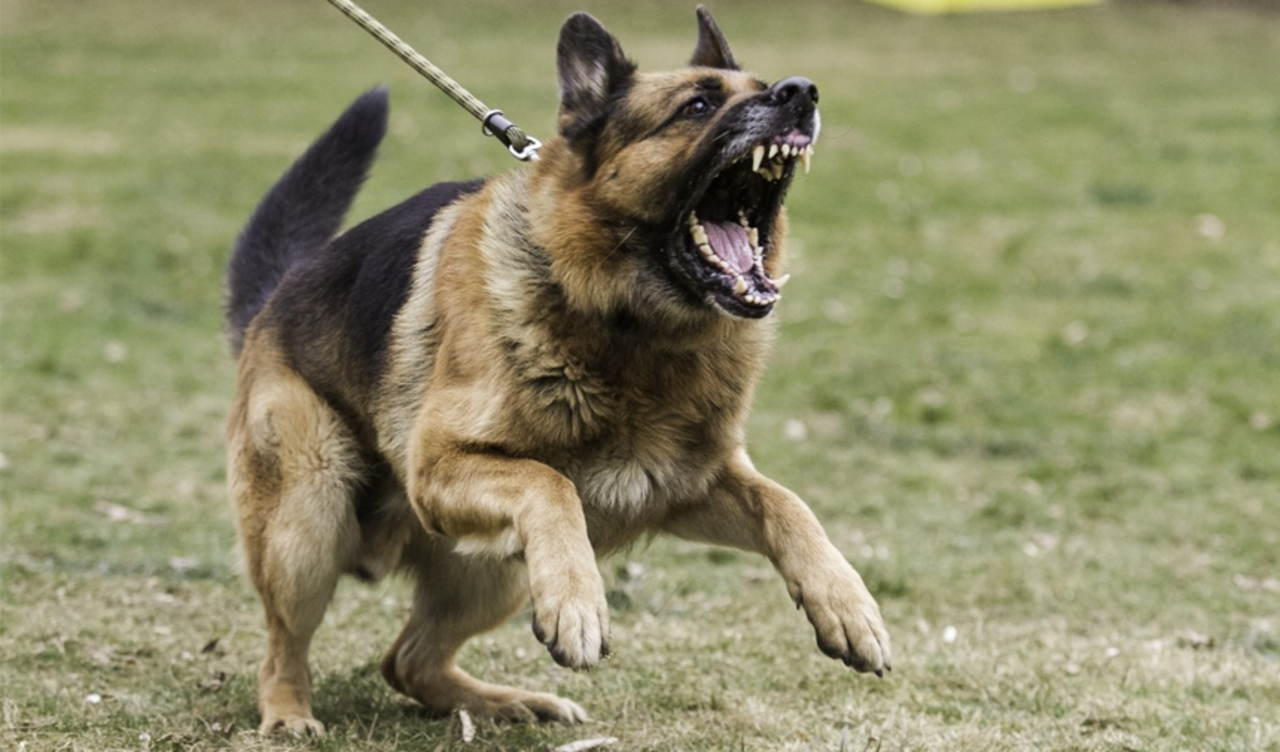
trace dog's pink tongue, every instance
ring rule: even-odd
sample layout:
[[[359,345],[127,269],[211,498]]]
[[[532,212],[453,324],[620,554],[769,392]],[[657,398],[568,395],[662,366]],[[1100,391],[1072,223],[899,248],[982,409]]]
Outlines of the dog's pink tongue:
[[[738,224],[731,222],[708,222],[703,224],[712,250],[733,269],[743,274],[751,270],[754,264],[754,252],[747,235],[747,229]]]

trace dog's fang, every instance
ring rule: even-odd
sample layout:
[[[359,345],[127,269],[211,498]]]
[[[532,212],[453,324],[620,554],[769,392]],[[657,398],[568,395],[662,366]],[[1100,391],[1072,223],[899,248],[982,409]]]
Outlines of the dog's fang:
[[[788,283],[791,278],[791,274],[786,274],[781,277],[773,281],[774,287],[779,290],[780,290]]]
[[[748,289],[748,285],[745,279],[740,275],[735,278],[734,287],[735,292],[739,295],[746,293]]]
[[[765,146],[761,144],[754,147],[752,154],[752,171],[759,171],[761,165],[765,154]]]
[[[811,165],[812,148],[811,147],[801,151],[800,157],[805,174],[809,174]]]

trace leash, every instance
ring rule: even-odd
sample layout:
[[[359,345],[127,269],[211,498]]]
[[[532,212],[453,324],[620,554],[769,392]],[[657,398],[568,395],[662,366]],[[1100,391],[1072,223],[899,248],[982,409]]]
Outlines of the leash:
[[[482,133],[496,138],[505,145],[512,155],[522,161],[536,161],[541,142],[525,133],[517,126],[505,117],[501,110],[490,109],[436,66],[350,0],[328,0],[332,4],[398,56],[403,61],[449,96],[482,123]]]

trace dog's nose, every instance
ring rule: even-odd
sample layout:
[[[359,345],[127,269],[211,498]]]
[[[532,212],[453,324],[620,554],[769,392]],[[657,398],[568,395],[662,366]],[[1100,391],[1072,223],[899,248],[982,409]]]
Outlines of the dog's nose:
[[[810,104],[816,105],[819,99],[817,87],[807,78],[797,76],[784,79],[774,84],[770,89],[770,97],[772,102],[779,105],[789,103],[797,97],[807,97]]]

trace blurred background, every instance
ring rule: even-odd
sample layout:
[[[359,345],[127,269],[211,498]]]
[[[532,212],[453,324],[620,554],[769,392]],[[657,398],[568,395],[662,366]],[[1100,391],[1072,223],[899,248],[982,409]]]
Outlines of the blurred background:
[[[403,584],[343,585],[314,647],[318,713],[332,732],[316,749],[546,749],[588,737],[617,736],[623,749],[1278,750],[1280,742],[1280,295],[1280,6],[1270,0],[1113,2],[1056,11],[919,15],[849,0],[786,3],[724,0],[710,5],[741,63],[768,80],[805,74],[819,85],[824,127],[810,173],[791,188],[791,270],[774,364],[758,395],[750,446],[758,467],[804,495],[879,598],[895,642],[895,672],[884,682],[856,676],[816,652],[811,631],[763,559],[665,540],[605,562],[614,614],[614,659],[591,676],[558,670],[529,635],[526,615],[468,647],[463,664],[486,678],[569,695],[601,720],[582,729],[485,726],[465,745],[454,721],[425,719],[382,684],[376,664],[406,614]],[[257,599],[238,574],[222,459],[222,427],[235,375],[221,332],[222,272],[232,240],[264,191],[355,95],[381,82],[392,88],[391,134],[351,220],[362,219],[434,182],[520,168],[467,115],[322,0],[163,2],[159,0],[5,0],[0,7],[0,668],[2,746],[32,749],[256,749],[255,672],[264,647]],[[648,71],[683,65],[697,37],[691,2],[439,3],[367,0],[364,7],[480,97],[540,138],[551,137],[557,103],[553,52],[560,22],[575,9],[593,12]]]

